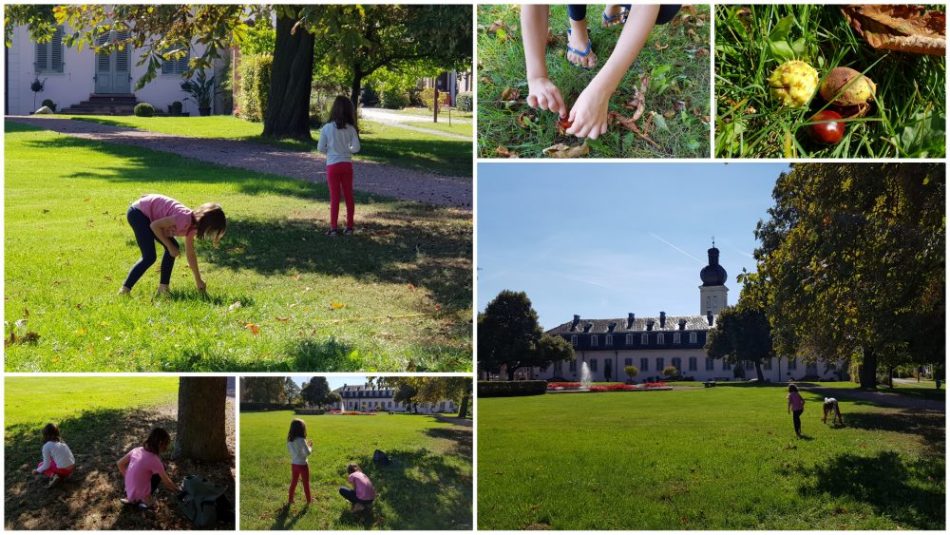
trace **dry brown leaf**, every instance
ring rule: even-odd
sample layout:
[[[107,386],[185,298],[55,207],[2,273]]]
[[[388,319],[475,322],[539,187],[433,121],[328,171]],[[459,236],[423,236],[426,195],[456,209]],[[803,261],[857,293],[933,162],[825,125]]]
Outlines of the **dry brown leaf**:
[[[664,112],[662,115],[667,119],[671,119],[676,115],[676,111],[671,110]]]
[[[705,57],[709,55],[709,50],[706,48],[700,48],[696,50],[696,56],[699,57]]]
[[[498,29],[503,28],[504,28],[504,24],[502,20],[496,20],[487,29],[488,33],[495,33]]]
[[[533,118],[533,114],[528,111],[519,114],[516,118],[516,123],[520,128],[524,129],[529,127],[531,123]]]
[[[577,158],[589,155],[590,149],[586,142],[578,146],[570,146],[563,143],[559,143],[550,147],[543,149],[542,154],[548,157],[561,159],[564,158]]]
[[[506,158],[519,158],[519,154],[515,152],[511,151],[506,147],[502,146],[498,146],[495,151],[495,155]]]
[[[245,323],[244,328],[249,330],[255,335],[259,335],[260,333],[260,326],[254,323]]]
[[[665,49],[669,48],[669,44],[662,44],[658,42],[654,44],[654,48],[659,51],[665,50]]]
[[[501,100],[506,101],[513,101],[518,99],[520,95],[520,90],[510,87],[506,87],[501,94]]]
[[[679,100],[674,103],[674,112],[678,112],[682,111],[686,109],[686,103],[685,101]]]
[[[480,77],[479,82],[483,84],[488,85],[492,84],[492,79],[487,76],[484,76]]]
[[[922,6],[906,5],[855,5],[843,7],[841,11],[854,29],[861,36],[875,49],[884,49],[911,53],[944,56],[946,48],[945,29],[945,14],[935,10],[928,10]]]
[[[618,124],[629,130],[652,145],[656,148],[660,148],[660,146],[645,133],[641,128],[637,126],[636,121],[633,117],[628,118],[620,115],[616,112],[611,112],[610,115],[616,122]],[[652,115],[648,117],[647,122],[652,124]]]

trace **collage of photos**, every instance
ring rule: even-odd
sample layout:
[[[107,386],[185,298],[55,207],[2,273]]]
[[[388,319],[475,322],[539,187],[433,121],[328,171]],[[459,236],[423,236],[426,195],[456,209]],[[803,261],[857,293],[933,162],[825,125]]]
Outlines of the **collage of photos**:
[[[716,2],[689,4],[507,4],[455,1],[442,3],[4,4],[3,413],[4,531],[578,531],[946,531],[946,320],[947,4],[819,4]]]

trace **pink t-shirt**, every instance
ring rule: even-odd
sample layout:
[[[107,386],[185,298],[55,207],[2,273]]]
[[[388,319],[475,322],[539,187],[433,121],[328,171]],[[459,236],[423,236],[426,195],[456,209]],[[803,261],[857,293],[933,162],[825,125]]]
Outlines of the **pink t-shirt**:
[[[797,392],[792,392],[788,394],[788,399],[791,405],[792,411],[798,411],[803,410],[804,401],[801,395]]]
[[[353,486],[355,491],[356,497],[360,500],[367,501],[374,500],[376,496],[375,490],[369,478],[363,472],[355,472],[349,475],[348,480]]]
[[[194,235],[197,231],[193,224],[193,211],[172,198],[158,194],[149,194],[142,197],[132,205],[146,215],[151,222],[168,217],[174,217],[175,227],[175,236],[181,236]]]
[[[166,472],[159,456],[146,450],[141,446],[130,451],[130,461],[124,478],[127,498],[130,501],[143,501],[151,495],[151,479],[153,475],[162,475]]]

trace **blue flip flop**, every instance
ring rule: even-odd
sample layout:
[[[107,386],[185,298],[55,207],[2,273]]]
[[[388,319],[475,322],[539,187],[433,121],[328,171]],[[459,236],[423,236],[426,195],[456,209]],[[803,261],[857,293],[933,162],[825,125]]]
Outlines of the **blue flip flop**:
[[[581,51],[572,47],[568,44],[566,48],[568,53],[573,53],[583,58],[589,56],[592,50],[592,44],[590,39],[588,38],[587,46],[585,50]],[[579,68],[586,70],[590,70],[591,68],[576,64],[568,60],[571,64]],[[568,39],[569,39],[571,34],[571,30],[567,29]]]
[[[615,15],[608,16],[606,12],[602,12],[602,27],[611,27],[625,22],[624,14],[626,10],[621,10],[621,12]]]

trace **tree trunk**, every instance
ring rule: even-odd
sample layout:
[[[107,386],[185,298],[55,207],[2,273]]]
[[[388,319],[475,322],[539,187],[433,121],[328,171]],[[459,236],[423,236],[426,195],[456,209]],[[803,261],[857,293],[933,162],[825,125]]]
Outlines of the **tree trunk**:
[[[468,413],[468,409],[469,401],[470,397],[468,395],[464,395],[460,402],[460,406],[459,411],[457,417],[460,418],[466,418]]]
[[[358,123],[359,119],[359,104],[362,80],[363,78],[363,73],[359,65],[353,65],[353,77],[351,81],[351,89],[350,99],[354,108],[354,121]]]
[[[764,375],[762,370],[762,366],[760,361],[755,361],[754,363],[757,376],[757,379],[760,384],[765,382],[764,381]]]
[[[309,121],[309,105],[311,89],[313,61],[314,36],[301,26],[296,28],[292,36],[291,31],[297,21],[291,18],[279,17],[276,23],[276,40],[271,79],[263,136],[273,138],[291,138],[307,141],[311,140]]]
[[[872,390],[876,388],[876,381],[877,359],[876,354],[871,350],[865,349],[863,353],[863,358],[859,373],[861,389],[870,389]]]
[[[217,461],[230,459],[231,454],[228,450],[226,432],[226,401],[227,377],[181,377],[179,383],[178,406],[178,423],[175,442],[174,456],[206,461]]]
[[[439,100],[438,78],[436,77],[434,85],[434,95],[433,118],[433,122],[436,123],[438,122]]]
[[[889,367],[888,370],[888,387],[893,390],[893,383],[894,367]]]
[[[510,381],[514,381],[514,375],[517,368],[512,367],[506,365],[506,371],[508,376],[508,380]]]

